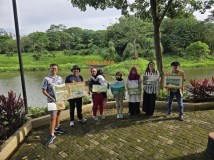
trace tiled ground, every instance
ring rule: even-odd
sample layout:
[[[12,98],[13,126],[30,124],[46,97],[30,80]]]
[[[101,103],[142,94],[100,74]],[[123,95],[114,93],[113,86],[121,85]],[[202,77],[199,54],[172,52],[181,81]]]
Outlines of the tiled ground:
[[[76,122],[73,128],[69,127],[69,120],[61,122],[61,128],[67,130],[65,134],[57,136],[53,144],[46,146],[46,140],[49,134],[49,126],[45,126],[35,130],[33,130],[25,141],[11,158],[12,159],[27,159],[32,160],[36,159],[47,160],[60,159],[83,160],[102,160],[113,159],[124,160],[128,159],[149,160],[199,160],[208,160],[212,159],[205,152],[207,146],[208,136],[209,132],[214,132],[214,110],[191,112],[185,112],[185,120],[182,122],[178,121],[177,114],[173,113],[172,117],[166,118],[164,112],[157,111],[153,117],[149,118],[142,114],[138,116],[129,117],[126,113],[125,118],[121,120],[116,119],[115,109],[105,111],[106,115],[106,119],[97,121],[94,121],[91,117],[91,113],[84,116],[89,120],[84,124]],[[127,109],[123,112],[127,113]]]

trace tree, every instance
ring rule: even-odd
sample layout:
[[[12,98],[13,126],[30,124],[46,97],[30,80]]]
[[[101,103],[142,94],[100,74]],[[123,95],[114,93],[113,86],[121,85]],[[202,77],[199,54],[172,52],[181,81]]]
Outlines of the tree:
[[[109,38],[109,40],[115,43],[117,47],[118,46],[122,46],[127,43],[132,43],[134,48],[134,55],[132,56],[138,57],[137,48],[137,44],[142,44],[144,40],[146,37],[150,37],[151,38],[153,34],[152,32],[151,25],[153,24],[145,22],[144,22],[140,19],[133,16],[125,17],[123,16],[119,18],[119,22],[112,25],[107,28],[107,34]]]
[[[160,28],[162,21],[165,17],[175,18],[176,17],[182,17],[187,16],[192,14],[194,10],[201,10],[203,13],[206,9],[210,9],[214,2],[213,0],[158,0],[136,0],[132,2],[130,2],[127,0],[101,0],[97,1],[93,0],[71,0],[71,4],[72,3],[74,7],[78,7],[79,8],[83,11],[85,11],[87,6],[96,8],[97,9],[99,8],[103,10],[107,8],[111,8],[114,7],[117,9],[121,9],[121,11],[123,15],[127,15],[130,11],[134,13],[137,17],[141,17],[143,19],[148,19],[152,20],[154,28],[154,40],[156,56],[157,66],[160,73],[162,76],[163,70],[161,45],[160,36]]]
[[[41,51],[45,49],[45,48],[49,46],[49,41],[46,33],[42,32],[34,32],[28,35],[28,36],[30,39],[30,45],[31,51]]]
[[[194,56],[196,59],[197,57],[200,58],[205,57],[209,55],[210,53],[209,46],[205,43],[203,43],[199,41],[194,43],[193,43],[189,45],[186,49],[186,50],[188,54],[189,55]]]

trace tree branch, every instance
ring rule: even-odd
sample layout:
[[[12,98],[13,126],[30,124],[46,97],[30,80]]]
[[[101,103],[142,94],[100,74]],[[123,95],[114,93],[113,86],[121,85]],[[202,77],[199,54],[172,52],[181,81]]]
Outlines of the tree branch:
[[[160,20],[160,24],[161,23],[169,8],[172,3],[173,0],[169,0],[167,5],[166,6],[164,11],[162,15],[159,20]]]

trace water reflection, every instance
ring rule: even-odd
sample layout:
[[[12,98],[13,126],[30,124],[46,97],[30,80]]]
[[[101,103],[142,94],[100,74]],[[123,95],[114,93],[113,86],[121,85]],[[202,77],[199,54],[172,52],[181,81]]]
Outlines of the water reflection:
[[[48,71],[43,71],[41,72],[25,72],[26,91],[27,93],[28,106],[42,106],[46,105],[46,97],[42,94],[42,90],[41,87],[43,78],[47,75],[48,75]],[[22,95],[21,80],[20,75],[17,71],[17,73],[1,73],[0,80],[0,94],[8,95],[7,94],[7,92],[11,90],[17,93],[17,95],[21,93]],[[186,80],[185,85],[189,84],[189,80],[193,78],[197,79],[211,78],[214,74],[214,68],[207,68],[205,69],[185,69]],[[84,80],[88,79],[90,75],[90,71],[88,70],[81,70],[81,75],[83,76]],[[59,74],[61,76],[65,79],[65,77],[71,73],[70,71],[60,71]],[[114,75],[110,76],[112,75],[105,74],[107,80],[110,82],[114,81]],[[125,77],[124,75],[124,79],[126,79]]]

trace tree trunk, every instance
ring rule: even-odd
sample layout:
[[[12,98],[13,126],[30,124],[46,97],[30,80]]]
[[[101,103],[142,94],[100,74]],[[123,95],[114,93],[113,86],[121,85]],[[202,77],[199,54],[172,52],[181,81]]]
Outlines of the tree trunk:
[[[160,18],[158,14],[158,0],[150,0],[151,7],[151,11],[153,20],[154,32],[154,41],[156,57],[157,68],[159,72],[161,77],[162,77],[163,75],[163,68],[162,53],[161,49],[160,32],[160,22],[161,24]],[[161,85],[162,83],[163,78],[161,78],[161,81],[160,83]],[[162,89],[162,86],[160,85],[161,87]]]

